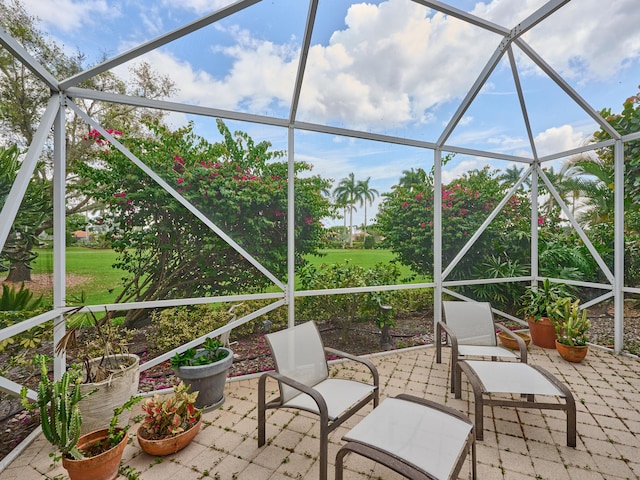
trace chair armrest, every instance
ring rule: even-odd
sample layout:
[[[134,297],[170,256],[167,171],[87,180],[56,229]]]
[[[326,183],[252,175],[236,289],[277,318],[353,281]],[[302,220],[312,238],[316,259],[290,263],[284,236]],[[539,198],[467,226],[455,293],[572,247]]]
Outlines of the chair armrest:
[[[436,326],[436,359],[437,363],[441,363],[441,342],[442,330],[444,330],[446,334],[450,339],[452,352],[451,353],[452,357],[457,357],[458,353],[458,343],[457,338],[453,330],[443,321],[439,321]]]
[[[294,379],[276,372],[264,372],[261,376],[260,381],[263,385],[267,377],[269,377],[283,383],[288,386],[308,395],[314,400],[318,407],[321,417],[326,416],[328,419],[328,409],[325,401],[321,394],[314,389]],[[282,398],[278,399],[282,404]]]
[[[324,347],[325,352],[347,359],[360,363],[366,366],[370,371],[373,377],[373,382],[374,386],[379,386],[379,375],[377,370],[374,364],[368,359],[329,347]]]
[[[520,353],[520,358],[522,363],[527,363],[527,353],[528,355],[527,347],[523,339],[505,326],[503,324],[495,322],[494,324],[496,328],[504,332],[517,341],[519,347]]]

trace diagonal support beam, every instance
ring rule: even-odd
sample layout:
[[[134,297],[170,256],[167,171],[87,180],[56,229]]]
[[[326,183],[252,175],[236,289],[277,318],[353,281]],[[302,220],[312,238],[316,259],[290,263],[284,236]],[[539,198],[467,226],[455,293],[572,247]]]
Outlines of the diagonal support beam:
[[[223,240],[228,244],[281,289],[285,290],[284,284],[243,248],[238,244],[198,209],[189,202],[173,188],[163,179],[151,169],[87,114],[70,100],[67,105],[75,112],[88,124],[99,131],[102,135],[127,157],[133,163],[145,173],[189,211],[219,236]]]
[[[502,210],[511,197],[513,196],[533,170],[534,166],[530,166],[522,175],[521,177],[495,208],[478,229],[458,253],[443,272],[442,277],[443,281],[448,276],[455,267],[486,229],[493,221]]]
[[[616,140],[621,138],[619,133],[585,100],[548,64],[525,42],[521,38],[514,41],[522,51],[542,70],[564,91],[590,116],[595,120],[597,124]]]
[[[175,30],[121,54],[60,82],[60,87],[63,91],[69,87],[77,85],[82,82],[99,74],[109,70],[182,37],[227,17],[261,1],[262,0],[241,0]]]
[[[9,193],[5,204],[0,213],[0,251],[3,249],[16,217],[18,211],[35,170],[39,157],[57,114],[60,107],[60,96],[56,93],[50,99],[41,120],[41,122],[34,136],[31,144],[24,159]]]
[[[456,112],[445,128],[437,142],[439,148],[444,144],[489,77],[504,54],[510,47],[511,43],[542,21],[571,0],[551,0],[511,30],[501,29],[499,33],[505,36],[502,41],[472,86]],[[446,12],[475,25],[489,27],[489,23],[469,14],[447,6]],[[440,2],[425,0],[413,0],[439,10],[445,8]]]
[[[508,52],[508,56],[520,105],[531,149],[534,160],[538,160],[538,157],[530,122],[523,93],[513,52],[513,48],[509,47]]]
[[[561,197],[540,166],[541,165],[536,166],[538,174],[568,219],[589,251],[609,282],[613,285],[615,282],[614,275],[604,261],[574,217],[571,211]]]
[[[310,3],[305,29],[299,61],[298,70],[296,77],[290,114],[290,123],[294,122],[296,117],[301,89],[307,62],[310,46],[319,0],[312,0]]]
[[[59,91],[58,80],[52,76],[50,72],[43,67],[42,64],[32,57],[27,50],[10,35],[5,30],[0,27],[0,44],[4,46],[10,53],[46,84],[49,89],[53,91]]]

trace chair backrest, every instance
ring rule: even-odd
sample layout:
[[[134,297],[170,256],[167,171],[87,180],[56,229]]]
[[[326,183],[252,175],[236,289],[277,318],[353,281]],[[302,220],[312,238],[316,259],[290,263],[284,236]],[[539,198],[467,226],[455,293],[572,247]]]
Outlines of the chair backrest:
[[[497,346],[496,334],[491,307],[489,303],[485,302],[443,301],[443,306],[446,324],[453,330],[456,335],[459,344],[493,346]]]
[[[314,322],[310,321],[305,323],[273,333],[265,335],[275,363],[275,369],[278,373],[294,379],[308,386],[314,386],[328,377],[328,368],[321,336]],[[280,383],[281,400],[285,402],[301,392]]]

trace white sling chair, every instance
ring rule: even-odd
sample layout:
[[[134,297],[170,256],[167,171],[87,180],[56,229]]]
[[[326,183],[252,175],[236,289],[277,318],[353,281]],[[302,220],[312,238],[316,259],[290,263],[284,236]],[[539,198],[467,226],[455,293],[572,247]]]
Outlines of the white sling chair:
[[[490,303],[482,302],[443,301],[444,321],[438,322],[436,334],[436,362],[441,364],[442,330],[446,333],[447,338],[451,345],[451,392],[455,391],[456,362],[463,357],[489,357],[493,360],[502,359],[515,359],[527,364],[527,347],[523,340],[503,325],[494,321]],[[497,345],[496,329],[502,330],[517,341],[519,346],[519,352],[515,352]]]
[[[312,321],[299,325],[266,335],[275,364],[275,372],[266,372],[259,378],[258,419],[258,447],[264,446],[266,439],[265,422],[267,409],[280,408],[297,408],[320,415],[320,450],[319,454],[320,480],[327,479],[328,459],[328,434],[373,399],[374,409],[379,403],[379,378],[375,366],[367,360],[324,346],[316,325]],[[366,365],[372,374],[372,384],[367,384],[359,381],[329,377],[329,372],[325,353],[350,359]],[[269,377],[279,382],[280,396],[266,403],[266,381]]]

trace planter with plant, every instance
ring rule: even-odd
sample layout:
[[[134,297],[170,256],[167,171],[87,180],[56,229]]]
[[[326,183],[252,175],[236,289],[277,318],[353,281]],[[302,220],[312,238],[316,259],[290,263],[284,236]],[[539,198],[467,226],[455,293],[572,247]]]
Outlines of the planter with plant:
[[[126,334],[118,328],[106,314],[99,320],[93,313],[89,312],[81,325],[69,329],[65,335],[56,346],[56,353],[74,351],[75,361],[82,364],[83,381],[80,387],[82,393],[96,391],[93,395],[82,400],[79,405],[83,420],[81,434],[109,426],[112,410],[123,404],[131,397],[137,394],[139,382],[139,366],[140,358],[136,355],[128,353]],[[118,421],[118,426],[123,427],[129,422],[129,411],[123,412]],[[68,312],[70,317],[80,312],[82,306]],[[82,338],[78,339],[79,334]]]
[[[550,307],[550,315],[553,319],[556,335],[555,346],[560,355],[567,361],[577,363],[581,362],[586,356],[588,349],[587,343],[588,339],[586,332],[590,329],[591,325],[587,315],[588,313],[586,309],[580,310],[579,304],[580,300],[574,300],[569,297],[559,299],[554,305]]]
[[[522,306],[519,312],[524,315],[527,320],[533,344],[545,348],[555,348],[555,328],[553,322],[549,319],[548,314],[549,308],[554,305],[559,298],[567,296],[567,289],[565,285],[559,284],[553,284],[547,277],[541,284],[535,287],[529,286],[521,299]]]
[[[25,408],[29,410],[39,408],[43,433],[46,439],[60,451],[63,466],[67,471],[71,480],[91,479],[96,480],[111,480],[116,478],[121,458],[128,439],[127,432],[128,426],[121,428],[117,427],[118,416],[124,409],[129,410],[142,397],[131,397],[121,406],[114,409],[113,416],[108,429],[99,430],[80,436],[82,418],[78,403],[93,392],[83,394],[80,389],[82,374],[79,368],[73,367],[64,373],[58,381],[49,380],[46,357],[38,355],[36,359],[41,368],[41,377],[38,387],[36,403],[32,404],[27,399],[27,390],[25,386],[21,392],[21,400]]]
[[[202,411],[194,406],[199,392],[189,393],[189,387],[181,382],[174,389],[173,395],[163,397],[157,394],[143,402],[142,409],[145,415],[142,423],[137,432],[138,441],[143,451],[153,456],[162,456],[175,453],[187,446],[197,434],[202,422]]]
[[[181,353],[175,354],[170,361],[177,376],[188,386],[192,392],[199,392],[195,405],[198,408],[208,410],[217,408],[224,403],[224,387],[226,383],[227,375],[233,361],[233,352],[223,346],[219,339],[207,338],[200,349],[191,348]]]

